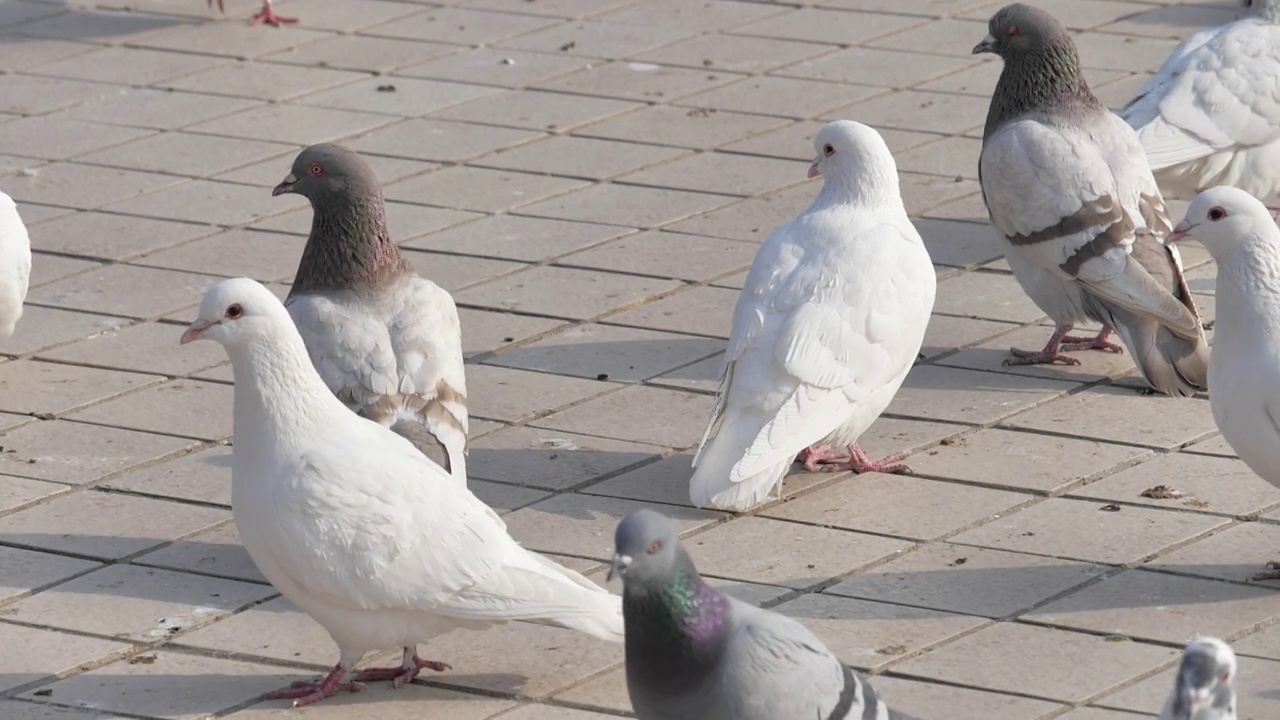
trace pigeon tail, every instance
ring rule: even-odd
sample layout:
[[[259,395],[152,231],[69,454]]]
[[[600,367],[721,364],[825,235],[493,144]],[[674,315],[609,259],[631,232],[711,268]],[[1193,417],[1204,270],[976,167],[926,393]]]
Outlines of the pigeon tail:
[[[1193,341],[1180,337],[1153,320],[1113,308],[1111,314],[1113,319],[1112,326],[1123,339],[1144,379],[1158,392],[1175,397],[1187,397],[1207,388],[1208,380],[1209,348],[1203,337]]]
[[[599,639],[612,642],[622,642],[625,636],[621,597],[609,592],[574,570],[564,567],[541,555],[530,551],[529,555],[547,568],[556,572],[565,581],[573,583],[581,589],[578,593],[584,613],[529,620],[530,622],[567,628],[583,632]]]
[[[744,456],[759,431],[748,417],[731,417],[727,417],[716,435],[701,451],[696,461],[695,471],[690,480],[690,499],[694,506],[700,508],[708,507],[726,511],[743,512],[766,500],[771,492],[780,486],[784,476],[794,460],[794,453],[788,453],[783,460],[738,481],[732,480],[734,467],[740,462],[748,460]],[[752,464],[761,467],[758,460]]]

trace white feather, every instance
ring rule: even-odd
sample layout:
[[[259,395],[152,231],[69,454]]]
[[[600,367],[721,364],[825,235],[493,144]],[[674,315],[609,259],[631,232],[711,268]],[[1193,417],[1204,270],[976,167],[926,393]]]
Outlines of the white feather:
[[[16,324],[23,314],[23,305],[28,289],[31,266],[31,256],[28,232],[18,213],[15,203],[7,194],[0,192],[0,337],[7,337],[13,334]]]

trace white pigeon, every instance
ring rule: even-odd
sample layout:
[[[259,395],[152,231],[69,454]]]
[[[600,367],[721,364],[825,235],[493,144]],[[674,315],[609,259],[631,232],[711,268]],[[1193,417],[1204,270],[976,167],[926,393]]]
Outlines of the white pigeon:
[[[1206,637],[1195,640],[1187,645],[1176,676],[1175,685],[1162,710],[1159,720],[1237,720],[1235,683],[1237,672],[1236,656],[1228,644],[1216,638]]]
[[[227,350],[235,374],[232,506],[236,525],[247,553],[275,588],[324,627],[339,646],[340,661],[323,680],[275,692],[270,697],[296,699],[295,705],[309,704],[340,691],[358,689],[360,680],[393,679],[397,687],[415,677],[422,668],[445,669],[447,665],[418,658],[416,644],[457,627],[480,628],[514,619],[572,628],[602,639],[621,642],[624,630],[620,599],[580,575],[522,547],[510,537],[500,517],[403,438],[380,425],[355,416],[327,389],[308,358],[305,346],[282,303],[262,285],[244,278],[222,281],[206,292],[197,318],[180,338],[183,344],[199,339],[215,340]],[[402,646],[405,658],[401,667],[367,670],[348,683],[343,679],[367,651]]]
[[[468,418],[460,323],[455,303],[449,293],[431,281],[417,275],[390,236],[381,186],[373,171],[358,154],[340,145],[322,144],[305,148],[295,159],[291,171],[272,194],[298,194],[308,198],[313,208],[313,224],[286,305],[325,384],[352,410],[401,434],[465,485]]]
[[[1264,199],[1280,191],[1280,98],[1275,89],[1280,80],[1280,0],[1245,0],[1242,16],[1235,21],[1197,33],[1180,44],[1120,114],[1136,130],[1163,193],[1187,199],[1204,189],[1219,185],[1232,185]]]
[[[28,233],[14,202],[7,194],[0,192],[0,337],[8,337],[14,333],[16,324],[23,314],[23,305],[28,289],[31,266],[31,255]]]
[[[1007,260],[1020,286],[1057,327],[1040,351],[1013,349],[1005,364],[1080,363],[1061,351],[1095,349],[1120,352],[1124,349],[1107,339],[1113,330],[1119,334],[1142,375],[1156,391],[1175,396],[1189,396],[1206,385],[1208,349],[1193,298],[1186,285],[1179,254],[1162,242],[1173,225],[1134,131],[1098,101],[1085,80],[1074,41],[1063,25],[1043,9],[1014,3],[994,13],[988,24],[988,34],[972,51],[998,53],[1005,63],[992,97],[983,137],[978,176],[992,224],[1005,242]],[[1103,330],[1093,339],[1068,336],[1073,326],[1088,319],[1100,323]]]
[[[1224,186],[1205,191],[1193,200],[1183,221],[1174,228],[1170,241],[1197,240],[1207,249],[1217,263],[1215,334],[1208,377],[1211,409],[1222,436],[1245,463],[1263,479],[1280,488],[1280,230],[1262,202],[1240,189]],[[1272,570],[1256,575],[1256,579],[1280,579],[1280,563],[1271,563]]]
[[[737,303],[716,405],[694,463],[689,492],[694,506],[743,511],[763,501],[777,487],[799,452],[808,470],[822,463],[830,470],[909,472],[898,455],[872,462],[856,443],[859,437],[886,408],[917,358],[935,297],[936,275],[924,243],[905,213],[894,159],[878,132],[853,121],[837,121],[821,128],[814,141],[816,156],[808,176],[822,175],[825,184],[813,204],[800,216],[776,230],[760,248]]]

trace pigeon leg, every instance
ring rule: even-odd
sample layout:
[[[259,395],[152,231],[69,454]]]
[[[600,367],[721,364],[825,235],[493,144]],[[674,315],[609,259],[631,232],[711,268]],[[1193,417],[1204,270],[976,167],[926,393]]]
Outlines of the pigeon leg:
[[[443,672],[452,668],[449,664],[437,661],[424,660],[418,656],[415,647],[405,647],[402,665],[397,667],[369,668],[359,673],[355,679],[359,682],[391,680],[394,688],[398,689],[410,682],[424,669],[428,669],[438,672]]]
[[[364,689],[363,685],[356,681],[342,682],[347,670],[339,662],[320,683],[299,682],[292,683],[290,687],[268,693],[265,697],[269,699],[294,699],[293,707],[300,707],[314,703],[341,692],[357,692]]]
[[[808,473],[826,469],[824,465],[831,463],[847,463],[851,460],[849,454],[835,451],[827,446],[807,447],[798,454],[797,459],[805,468]]]
[[[1251,580],[1257,581],[1270,580],[1276,580],[1280,579],[1280,562],[1274,561],[1266,563],[1267,570],[1251,576]]]
[[[1001,363],[1007,366],[1060,363],[1067,365],[1079,365],[1080,361],[1063,354],[1059,351],[1062,341],[1071,328],[1071,325],[1058,325],[1043,349],[1039,352],[1022,350],[1017,348],[1011,348],[1010,352],[1013,357],[1007,358]]]
[[[1069,352],[1093,349],[1122,354],[1124,350],[1123,346],[1107,340],[1114,330],[1108,326],[1104,326],[1097,336],[1092,338],[1069,336],[1064,335],[1061,339],[1062,344],[1060,349],[1065,352]]]
[[[290,24],[298,22],[297,18],[291,18],[279,16],[274,13],[271,0],[264,0],[263,9],[253,17],[253,25],[268,24],[279,27],[283,24]]]
[[[225,15],[224,0],[217,0],[218,10]],[[214,0],[207,0],[207,5],[210,9],[214,5]]]
[[[877,461],[871,459],[855,442],[848,447],[848,453],[841,454],[824,447],[811,452],[808,461],[804,460],[806,469],[827,472],[839,472],[850,470],[856,473],[875,472],[894,474],[911,474],[911,469],[906,465],[899,462],[906,457],[903,453],[895,453]]]

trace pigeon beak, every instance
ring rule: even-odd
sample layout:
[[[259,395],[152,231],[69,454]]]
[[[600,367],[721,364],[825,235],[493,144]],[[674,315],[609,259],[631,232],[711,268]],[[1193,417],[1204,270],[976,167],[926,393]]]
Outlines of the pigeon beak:
[[[1196,225],[1186,220],[1182,220],[1166,238],[1166,244],[1173,244],[1181,241],[1185,239],[1187,235]]]
[[[297,178],[294,174],[290,173],[272,190],[272,197],[293,192],[293,185],[297,182]]]
[[[1197,713],[1209,705],[1210,699],[1210,694],[1208,689],[1200,688],[1184,690],[1183,704],[1179,709],[1185,711],[1185,715],[1174,715],[1178,718],[1185,718],[1189,720],[1197,716]]]
[[[626,555],[616,554],[613,557],[611,566],[606,578],[606,580],[611,582],[615,576],[620,577],[625,574],[626,570],[632,562],[632,558]]]
[[[807,178],[810,179],[821,176],[821,171],[819,167],[820,158],[816,158],[807,173]]]
[[[183,334],[180,339],[180,345],[184,345],[196,340],[201,339],[203,333],[210,327],[218,323],[211,322],[201,319],[196,319]]]
[[[982,41],[972,48],[972,54],[993,53],[996,40],[992,35],[989,34],[984,37]]]

